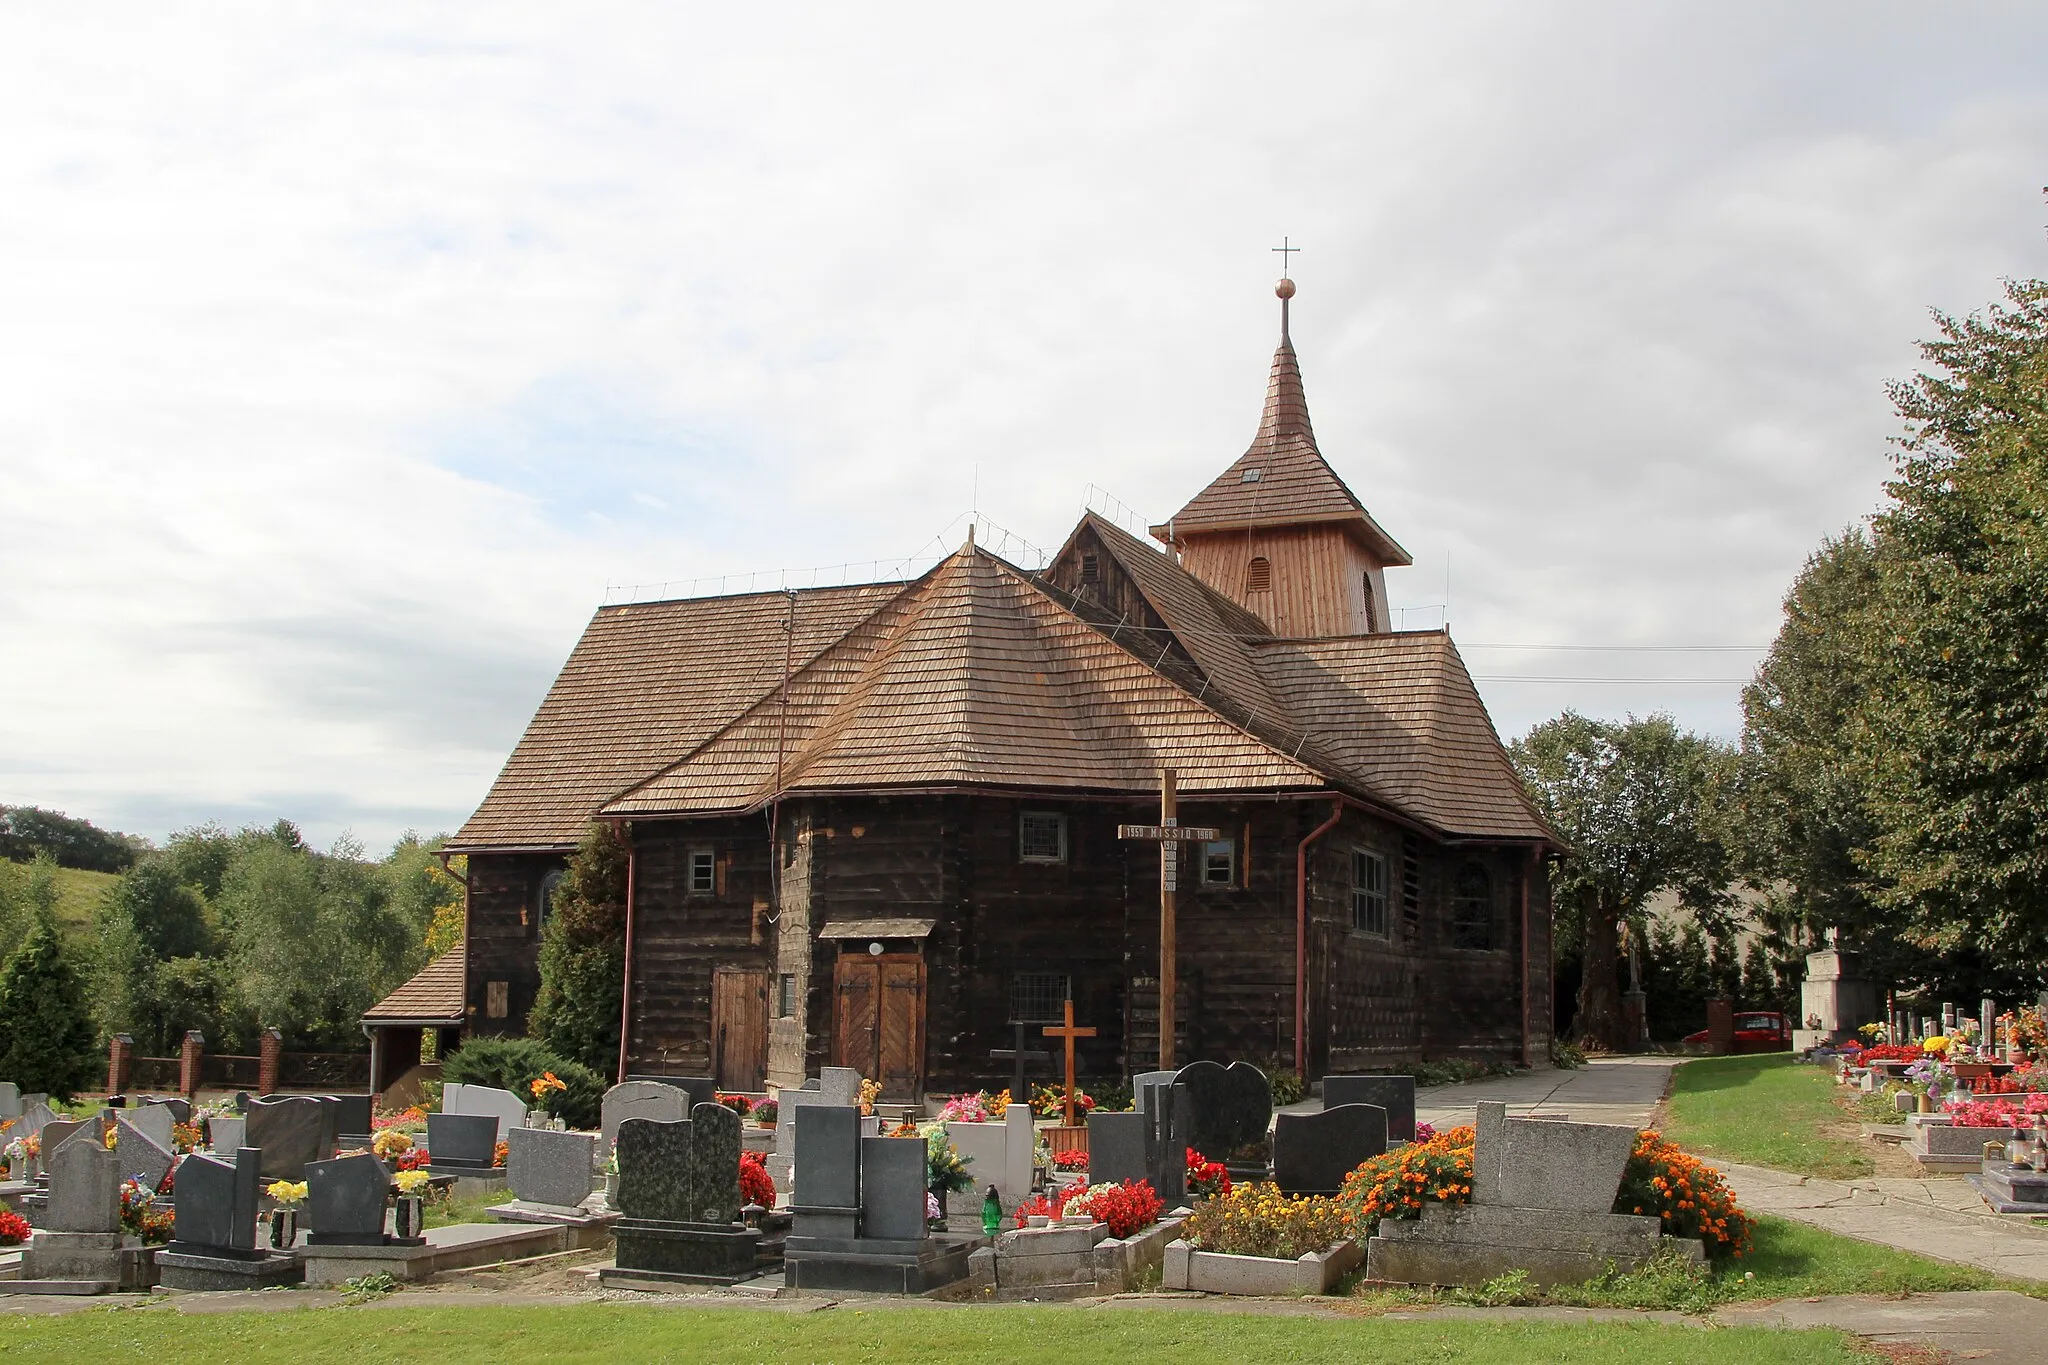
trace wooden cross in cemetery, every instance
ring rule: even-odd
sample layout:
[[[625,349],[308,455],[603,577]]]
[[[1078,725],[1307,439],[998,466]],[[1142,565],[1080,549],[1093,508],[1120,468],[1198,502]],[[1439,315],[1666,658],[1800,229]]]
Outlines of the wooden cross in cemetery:
[[[1025,1090],[1025,1066],[1027,1062],[1038,1063],[1050,1061],[1052,1055],[1042,1049],[1026,1049],[1025,1044],[1025,1023],[1015,1023],[1016,1036],[1015,1047],[1007,1049],[992,1049],[989,1055],[993,1060],[1008,1060],[1013,1062],[1013,1080],[1010,1092],[1013,1102],[1024,1104],[1028,1107],[1029,1097]]]
[[[1119,825],[1118,838],[1159,842],[1161,863],[1161,904],[1159,996],[1159,1070],[1174,1070],[1175,1000],[1177,981],[1175,924],[1175,898],[1177,889],[1178,847],[1181,843],[1213,842],[1222,836],[1215,828],[1179,826],[1177,815],[1177,788],[1175,771],[1163,768],[1160,774],[1161,821],[1159,825]]]
[[[1070,997],[1064,1001],[1064,1024],[1059,1026],[1046,1026],[1043,1030],[1044,1036],[1064,1039],[1065,1049],[1065,1083],[1064,1124],[1072,1128],[1075,1123],[1076,1065],[1075,1048],[1077,1039],[1097,1036],[1095,1027],[1079,1028],[1075,1027],[1073,1003]]]

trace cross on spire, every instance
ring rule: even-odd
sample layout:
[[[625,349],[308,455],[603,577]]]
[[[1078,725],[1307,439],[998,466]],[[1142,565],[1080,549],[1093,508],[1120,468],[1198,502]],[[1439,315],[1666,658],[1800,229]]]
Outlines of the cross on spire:
[[[1283,255],[1283,277],[1288,275],[1290,271],[1290,255],[1298,253],[1303,249],[1291,247],[1289,237],[1283,234],[1283,245],[1279,248],[1273,248],[1269,250]]]

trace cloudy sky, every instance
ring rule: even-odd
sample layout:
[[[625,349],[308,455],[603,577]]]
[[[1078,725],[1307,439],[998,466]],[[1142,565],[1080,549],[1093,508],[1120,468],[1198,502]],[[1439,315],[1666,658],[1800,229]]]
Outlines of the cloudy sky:
[[[1930,308],[1980,308],[2003,277],[2048,274],[2048,10],[2036,5],[1162,5],[1066,6],[10,7],[0,21],[0,802],[36,802],[155,837],[196,822],[296,819],[318,840],[453,829],[477,802],[595,605],[639,585],[786,569],[827,582],[958,543],[974,506],[1017,558],[1059,543],[1094,487],[1161,519],[1245,448],[1277,327],[1272,245],[1299,243],[1294,332],[1324,453],[1417,560],[1389,584],[1411,627],[1449,620],[1506,736],[1568,705],[1603,715],[1668,709],[1692,726],[1733,735],[1739,692],[1803,555],[1878,503],[1895,425],[1882,383],[1912,370]]]

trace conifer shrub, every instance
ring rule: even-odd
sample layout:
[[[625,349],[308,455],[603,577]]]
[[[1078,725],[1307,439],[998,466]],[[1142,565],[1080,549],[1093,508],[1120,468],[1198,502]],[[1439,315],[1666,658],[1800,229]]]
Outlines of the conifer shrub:
[[[597,1128],[607,1082],[603,1074],[564,1058],[543,1043],[531,1038],[485,1036],[466,1039],[461,1047],[443,1061],[442,1082],[483,1085],[508,1090],[533,1107],[542,1108],[576,1128]],[[564,1083],[562,1089],[548,1091],[538,1102],[533,1098],[532,1083],[547,1074]]]
[[[628,850],[624,838],[608,823],[593,823],[586,831],[554,895],[547,922],[542,927],[539,957],[540,987],[529,1017],[528,1032],[562,1057],[602,1074],[615,1065],[620,1037],[625,945],[625,908]]]
[[[88,994],[80,976],[66,956],[54,917],[48,906],[39,906],[28,935],[0,973],[0,1075],[14,1081],[23,1091],[41,1091],[63,1100],[89,1085],[100,1071],[99,1039],[87,1013]]]

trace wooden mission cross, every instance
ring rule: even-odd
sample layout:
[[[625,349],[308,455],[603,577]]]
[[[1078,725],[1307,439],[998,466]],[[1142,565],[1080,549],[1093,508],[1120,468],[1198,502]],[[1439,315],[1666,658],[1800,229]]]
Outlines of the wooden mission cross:
[[[1156,842],[1160,845],[1161,875],[1160,971],[1158,984],[1159,1070],[1174,1070],[1175,1011],[1177,983],[1177,960],[1175,924],[1175,897],[1177,889],[1178,848],[1181,843],[1213,842],[1221,839],[1221,832],[1213,828],[1181,826],[1177,818],[1177,785],[1175,772],[1169,768],[1160,772],[1161,823],[1157,825],[1119,825],[1118,838]]]
[[[1097,1036],[1095,1027],[1077,1028],[1074,1023],[1074,1011],[1071,997],[1064,1000],[1064,1024],[1059,1026],[1047,1026],[1042,1030],[1045,1036],[1065,1040],[1065,1095],[1064,1110],[1065,1126],[1074,1127],[1076,1078],[1075,1044],[1078,1039]]]

